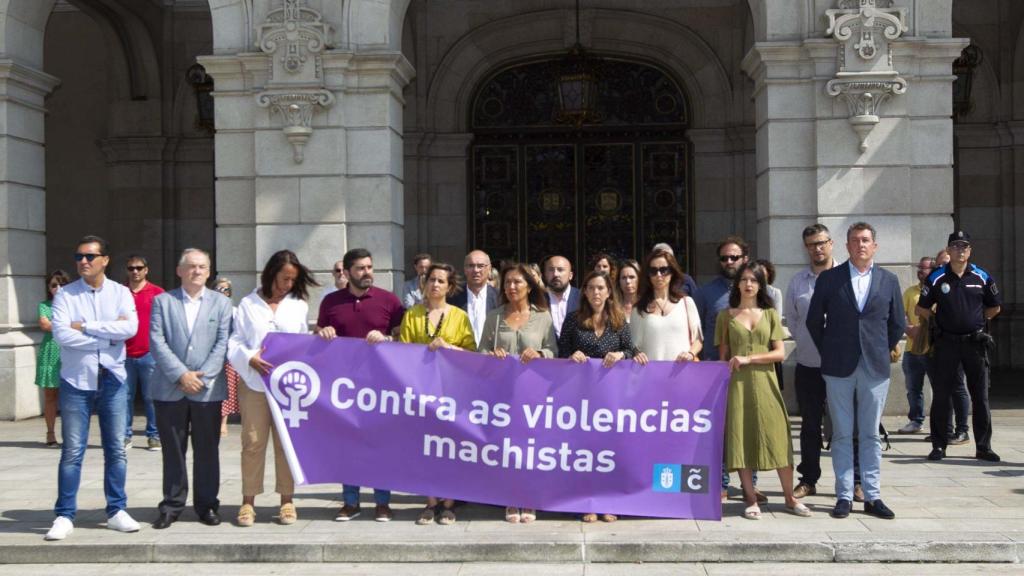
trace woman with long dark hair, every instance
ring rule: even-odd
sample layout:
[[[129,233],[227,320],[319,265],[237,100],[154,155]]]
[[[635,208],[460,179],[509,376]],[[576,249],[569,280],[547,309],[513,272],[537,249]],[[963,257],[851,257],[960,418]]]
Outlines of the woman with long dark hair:
[[[500,285],[502,289],[500,299],[501,305],[488,313],[484,325],[478,351],[503,359],[511,355],[518,355],[520,361],[524,364],[538,358],[552,358],[557,356],[558,350],[552,319],[548,311],[548,304],[545,291],[527,265],[521,263],[509,264],[502,269]],[[531,523],[537,518],[535,509],[506,506],[505,521],[512,523]]]
[[[45,280],[46,298],[38,304],[39,327],[45,334],[37,352],[35,384],[44,390],[44,418],[46,426],[46,446],[52,448],[60,448],[55,435],[55,424],[58,407],[60,380],[60,347],[53,338],[51,321],[53,316],[52,305],[54,297],[60,288],[70,282],[70,277],[65,271],[58,269],[48,274]]]
[[[722,310],[716,318],[715,342],[719,349],[719,358],[728,361],[731,373],[725,427],[725,465],[727,470],[738,470],[747,507],[742,516],[752,520],[761,520],[761,514],[753,484],[753,471],[777,469],[784,494],[786,511],[804,518],[811,515],[810,510],[795,498],[793,492],[793,455],[788,416],[775,373],[773,364],[784,359],[782,323],[767,292],[767,282],[764,267],[754,263],[747,263],[740,268],[732,285],[729,300],[729,308]]]
[[[256,496],[264,491],[263,481],[268,439],[273,438],[275,461],[276,490],[280,495],[279,523],[284,525],[295,524],[297,513],[293,503],[294,481],[287,463],[281,442],[274,428],[262,378],[271,372],[274,366],[262,358],[262,341],[269,332],[308,333],[308,296],[310,287],[318,285],[310,272],[290,250],[282,250],[272,255],[263,269],[258,287],[240,302],[235,312],[233,329],[228,348],[228,359],[243,381],[238,391],[242,423],[242,481],[243,503],[239,510],[237,520],[239,526],[252,526],[256,518],[254,505]]]
[[[609,368],[619,361],[633,357],[636,351],[623,312],[616,300],[613,282],[606,273],[592,271],[586,275],[582,283],[583,295],[578,312],[566,316],[558,341],[559,358],[568,358],[578,363],[584,363],[590,358],[601,359],[604,367]],[[590,511],[582,516],[582,521],[586,523],[597,522],[599,515]],[[617,521],[617,515],[604,513],[599,518],[607,523]]]
[[[631,314],[634,306],[639,299],[641,280],[640,280],[642,268],[636,260],[631,259],[627,259],[620,262],[619,267],[618,278],[615,285],[618,292],[617,297],[623,309],[627,322],[631,322]]]
[[[703,346],[703,337],[700,320],[694,301],[683,292],[683,273],[671,252],[656,250],[645,259],[640,284],[640,294],[632,312],[630,327],[634,343],[639,351],[635,358],[638,363],[645,364],[648,360],[663,361],[695,361]]]

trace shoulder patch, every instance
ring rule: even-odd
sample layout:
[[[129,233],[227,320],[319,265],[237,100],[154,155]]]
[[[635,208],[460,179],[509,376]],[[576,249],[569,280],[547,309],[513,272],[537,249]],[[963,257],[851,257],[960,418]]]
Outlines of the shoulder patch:
[[[971,272],[977,275],[981,278],[983,282],[987,283],[991,278],[991,277],[985,270],[978,266],[971,264]]]

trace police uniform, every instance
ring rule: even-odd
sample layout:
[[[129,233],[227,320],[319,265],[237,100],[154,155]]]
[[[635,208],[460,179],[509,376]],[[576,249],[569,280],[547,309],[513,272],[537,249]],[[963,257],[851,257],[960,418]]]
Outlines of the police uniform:
[[[922,288],[918,306],[927,309],[934,308],[934,394],[930,412],[933,452],[929,459],[941,459],[947,444],[947,435],[935,432],[946,429],[949,421],[952,394],[958,382],[958,369],[962,364],[973,405],[973,424],[978,457],[995,454],[991,451],[991,417],[988,399],[989,379],[989,362],[987,354],[987,341],[991,339],[984,331],[986,321],[983,310],[1001,305],[998,289],[992,276],[980,267],[968,262],[962,277],[955,274],[948,263],[933,271]],[[950,236],[950,241],[969,241],[969,237],[961,231]]]

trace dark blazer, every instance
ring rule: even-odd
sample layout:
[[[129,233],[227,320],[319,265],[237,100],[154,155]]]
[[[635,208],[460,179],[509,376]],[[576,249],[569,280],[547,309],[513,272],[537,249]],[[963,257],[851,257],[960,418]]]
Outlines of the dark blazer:
[[[446,300],[449,304],[460,308],[464,311],[467,311],[468,294],[469,288],[464,286],[462,291]],[[488,283],[485,287],[487,297],[485,307],[488,312],[498,306],[498,291]]]
[[[580,290],[570,285],[567,289],[569,293],[566,311],[567,315],[578,310],[580,305],[580,300],[581,294]],[[550,292],[546,294],[548,301],[550,307],[552,304]]]
[[[843,264],[822,272],[817,279],[807,315],[806,326],[817,348],[821,353],[821,370],[824,375],[847,378],[855,371],[862,356],[869,376],[884,380],[890,377],[890,352],[900,340],[905,328],[905,315],[899,283],[896,276],[876,265],[873,270],[867,301],[862,312],[858,311],[851,281],[849,260]]]

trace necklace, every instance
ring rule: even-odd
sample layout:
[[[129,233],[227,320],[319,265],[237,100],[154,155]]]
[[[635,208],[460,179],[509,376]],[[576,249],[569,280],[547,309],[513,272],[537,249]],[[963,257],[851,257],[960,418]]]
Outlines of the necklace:
[[[429,310],[426,316],[425,314],[425,327],[428,341],[432,341],[439,335],[440,331],[445,315],[443,311],[432,333],[431,330],[429,320]]]
[[[664,306],[656,297],[653,301],[661,316],[667,316],[667,312],[665,306],[667,304],[667,299],[665,299],[665,304]]]

